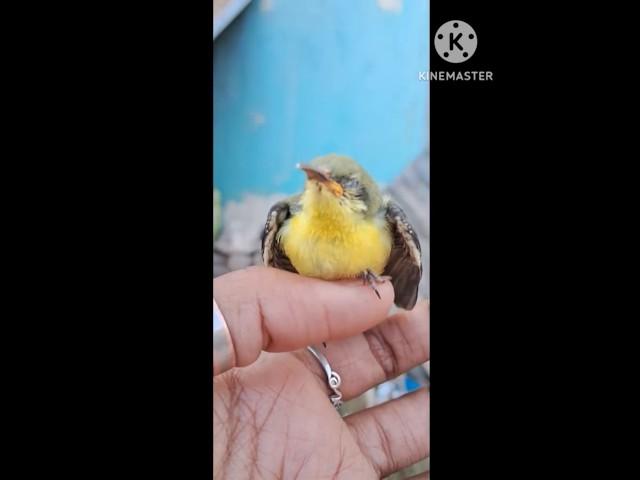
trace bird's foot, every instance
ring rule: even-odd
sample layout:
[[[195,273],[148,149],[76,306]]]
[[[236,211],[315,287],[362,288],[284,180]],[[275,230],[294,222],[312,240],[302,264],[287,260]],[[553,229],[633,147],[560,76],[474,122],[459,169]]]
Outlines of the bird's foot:
[[[388,280],[391,280],[391,277],[386,275],[378,275],[369,269],[362,272],[361,276],[363,280],[363,284],[368,284],[375,292],[379,299],[381,299],[381,296],[376,288],[376,284],[381,284]]]

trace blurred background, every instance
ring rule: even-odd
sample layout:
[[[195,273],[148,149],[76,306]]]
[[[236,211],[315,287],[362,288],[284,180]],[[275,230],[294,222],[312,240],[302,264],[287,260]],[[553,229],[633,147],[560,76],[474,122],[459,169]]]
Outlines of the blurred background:
[[[429,83],[418,79],[419,71],[429,71],[429,0],[214,0],[214,122],[214,276],[260,262],[260,235],[270,206],[283,197],[301,191],[305,177],[294,165],[331,152],[348,155],[360,162],[380,185],[403,207],[420,237],[423,252],[424,272],[419,294],[426,299],[429,295]],[[427,365],[382,385],[344,406],[343,414],[393,398],[427,383]],[[391,478],[399,478],[425,470],[424,462]]]

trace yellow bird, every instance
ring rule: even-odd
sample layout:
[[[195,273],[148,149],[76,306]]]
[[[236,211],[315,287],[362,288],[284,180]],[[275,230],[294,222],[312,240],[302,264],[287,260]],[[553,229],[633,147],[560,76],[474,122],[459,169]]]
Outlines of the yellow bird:
[[[378,295],[375,284],[390,278],[395,290],[395,304],[401,308],[412,309],[416,302],[421,273],[421,252],[418,238],[400,207],[388,198],[382,196],[378,187],[365,170],[350,157],[331,154],[313,159],[309,165],[297,165],[307,176],[303,193],[288,198],[276,204],[270,209],[262,239],[262,256],[265,265],[291,271],[306,276],[329,280],[360,278],[369,283]]]

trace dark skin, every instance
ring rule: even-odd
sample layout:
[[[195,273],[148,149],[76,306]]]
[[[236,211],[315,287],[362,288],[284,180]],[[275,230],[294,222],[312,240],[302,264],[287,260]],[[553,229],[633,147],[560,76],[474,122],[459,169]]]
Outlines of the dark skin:
[[[411,312],[402,311],[387,318],[394,294],[390,281],[377,286],[381,299],[360,281],[326,282],[271,268],[252,268],[217,277],[214,281],[215,298],[227,321],[237,354],[238,367],[214,378],[214,479],[284,478],[319,479],[325,478],[378,479],[425,458],[429,452],[428,429],[428,392],[424,389],[342,419],[330,403],[326,378],[318,363],[304,347],[326,341],[327,349],[319,347],[342,378],[341,390],[345,400],[354,398],[374,386],[426,361],[428,357],[428,304],[420,301]]]

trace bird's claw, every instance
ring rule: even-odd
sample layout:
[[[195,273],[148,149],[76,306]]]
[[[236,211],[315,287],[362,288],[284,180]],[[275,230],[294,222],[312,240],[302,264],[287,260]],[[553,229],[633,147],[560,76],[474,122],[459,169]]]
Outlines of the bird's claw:
[[[372,270],[366,269],[362,274],[363,284],[368,284],[374,291],[379,299],[381,299],[381,296],[379,292],[374,285],[383,283],[386,281],[391,280],[391,277],[387,275],[378,275],[371,271]]]

